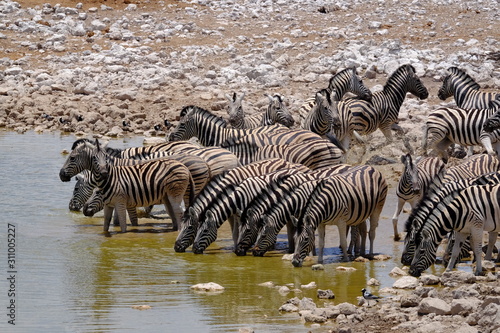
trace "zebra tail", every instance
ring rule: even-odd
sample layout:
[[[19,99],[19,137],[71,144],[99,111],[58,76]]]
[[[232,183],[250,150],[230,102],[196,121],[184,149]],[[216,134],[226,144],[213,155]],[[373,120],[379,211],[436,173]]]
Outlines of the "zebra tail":
[[[340,149],[341,149],[343,153],[346,153],[346,151],[342,144],[341,143],[334,134],[328,133],[327,132],[326,136],[329,141]]]
[[[194,181],[190,173],[189,178],[189,199],[188,197],[189,206],[190,207],[193,205],[195,197],[195,186]],[[187,209],[188,207],[186,207],[186,211]]]

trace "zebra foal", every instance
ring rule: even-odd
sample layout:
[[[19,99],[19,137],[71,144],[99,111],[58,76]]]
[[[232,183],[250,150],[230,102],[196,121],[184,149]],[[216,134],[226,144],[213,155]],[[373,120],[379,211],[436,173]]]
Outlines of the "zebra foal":
[[[403,164],[403,170],[395,192],[398,199],[398,204],[392,219],[394,234],[394,241],[400,241],[400,236],[398,232],[398,219],[403,207],[406,202],[410,203],[413,210],[422,198],[436,176],[442,172],[444,172],[445,165],[443,161],[436,157],[423,157],[416,160],[415,162],[410,153],[400,157]]]

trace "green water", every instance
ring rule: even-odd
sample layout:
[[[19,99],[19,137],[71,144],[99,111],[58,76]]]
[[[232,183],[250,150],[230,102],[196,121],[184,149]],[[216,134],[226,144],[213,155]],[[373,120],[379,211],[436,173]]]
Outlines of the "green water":
[[[56,134],[15,133],[3,130],[0,134],[0,182],[1,186],[0,263],[0,327],[1,331],[74,332],[135,331],[166,332],[237,332],[239,328],[250,327],[257,332],[307,332],[310,328],[302,323],[297,314],[280,314],[278,308],[291,297],[311,297],[320,307],[326,302],[316,298],[317,289],[331,289],[336,297],[331,303],[350,302],[356,304],[361,290],[370,278],[377,278],[381,283],[380,288],[392,286],[395,280],[388,273],[398,265],[403,244],[393,242],[391,218],[395,203],[394,188],[390,190],[377,233],[375,252],[392,256],[391,260],[362,263],[339,263],[338,232],[335,226],[327,228],[325,271],[312,271],[312,261],[301,268],[294,268],[289,261],[282,260],[283,252],[277,251],[266,254],[264,258],[238,257],[233,254],[228,226],[224,224],[219,233],[219,239],[209,247],[203,255],[194,255],[190,249],[185,253],[174,253],[173,246],[177,233],[168,232],[168,219],[140,219],[138,228],[129,226],[129,232],[122,234],[113,229],[107,236],[102,231],[102,213],[90,218],[67,210],[74,182],[61,183],[58,173],[66,158],[60,151],[70,149],[75,137]],[[16,308],[15,327],[7,323],[8,290],[7,243],[7,224],[14,224],[16,231],[16,295],[15,300]],[[198,293],[190,289],[193,284],[215,282],[225,287],[224,292],[215,294]],[[110,146],[119,148],[142,145],[142,138],[112,140]],[[300,290],[283,295],[275,289],[258,285],[268,281]],[[299,287],[314,281],[318,288],[304,290]],[[338,265],[357,268],[352,272],[338,271]],[[278,246],[286,247],[286,234],[281,234]],[[149,305],[150,309],[141,311],[132,307],[138,305]],[[401,230],[405,215],[400,218]]]

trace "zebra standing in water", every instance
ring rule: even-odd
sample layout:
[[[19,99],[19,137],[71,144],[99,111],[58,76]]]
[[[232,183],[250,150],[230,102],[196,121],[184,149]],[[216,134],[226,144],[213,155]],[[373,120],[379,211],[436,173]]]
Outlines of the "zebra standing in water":
[[[474,81],[475,80],[462,70],[456,67],[451,67],[447,70],[449,74],[443,79],[443,83],[438,92],[438,96],[441,100],[445,100],[453,95],[456,104],[459,108],[468,109],[485,109],[490,108],[490,102],[499,96],[499,93],[479,91],[480,85]]]
[[[218,196],[222,195],[231,184],[238,184],[249,177],[261,175],[277,170],[294,167],[294,164],[278,158],[276,159],[270,159],[256,162],[230,170],[212,179],[203,189],[195,199],[192,205],[184,213],[179,233],[174,246],[175,252],[184,252],[193,242],[197,232],[199,221],[204,221],[206,209],[216,201]],[[234,221],[230,220],[231,227],[234,225]]]
[[[339,230],[340,245],[343,253],[343,260],[348,261],[348,253],[346,237],[347,227],[360,225],[370,218],[370,227],[369,231],[370,247],[369,255],[373,256],[375,235],[380,215],[384,205],[388,189],[386,181],[382,174],[374,168],[366,166],[365,168],[361,168],[356,172],[348,172],[320,181],[309,197],[308,202],[302,214],[298,220],[297,225],[295,250],[292,263],[296,267],[301,266],[304,259],[311,252],[315,245],[315,231],[318,230],[319,240],[318,262],[322,262],[326,225],[335,224]]]
[[[320,135],[325,135],[331,131],[333,127],[339,126],[339,116],[335,106],[336,102],[341,100],[346,93],[350,92],[369,102],[372,98],[372,92],[363,84],[362,80],[357,74],[356,67],[350,67],[337,73],[330,78],[328,87],[317,92],[315,97],[308,99],[300,108],[299,113],[302,119],[301,127],[312,131]],[[318,94],[324,97],[319,100],[326,105],[319,107],[316,106],[319,97]]]
[[[426,194],[417,207],[413,209],[405,224],[405,228],[406,234],[404,242],[404,248],[402,254],[401,261],[403,265],[410,265],[414,257],[416,247],[415,238],[417,233],[423,226],[428,218],[428,216],[442,199],[452,193],[471,185],[478,183],[478,179],[483,179],[483,184],[488,183],[484,179],[483,175],[500,171],[500,161],[495,157],[484,154],[472,156],[464,163],[448,169],[438,177],[434,179],[432,184]]]
[[[417,277],[430,266],[434,263],[437,249],[443,238],[452,230],[456,231],[456,239],[452,253],[452,257],[447,267],[447,271],[451,270],[454,266],[462,245],[465,241],[467,236],[470,235],[476,264],[475,275],[482,275],[482,240],[484,231],[489,232],[489,241],[485,259],[491,261],[494,244],[500,231],[500,222],[498,218],[500,214],[500,184],[494,185],[473,185],[461,190],[456,194],[442,199],[429,216],[428,220],[419,231],[415,238],[417,247],[409,271],[410,275]]]
[[[105,209],[104,231],[108,231],[113,208],[116,208],[122,233],[126,231],[126,212],[128,208],[149,206],[160,202],[164,204],[172,220],[174,230],[176,230],[178,221],[182,213],[180,208],[186,192],[189,188],[189,193],[194,194],[194,185],[189,170],[180,162],[170,159],[139,162],[135,165],[129,166],[111,166],[108,161],[110,157],[101,149],[98,140],[95,146],[84,141],[73,149],[60,171],[59,176],[62,181],[68,181],[77,174],[86,169],[91,171],[96,179],[98,185],[102,190],[105,201]],[[192,200],[191,196],[187,205],[188,207]]]
[[[430,113],[427,119],[422,145],[425,155],[429,150],[447,160],[448,156],[446,150],[450,144],[454,143],[464,146],[482,145],[490,155],[500,155],[500,130],[486,131],[484,127],[490,117],[494,115],[500,107],[500,94],[496,99],[490,102],[491,108],[485,109],[440,108]]]
[[[403,132],[403,130],[397,123],[400,109],[408,91],[421,99],[426,99],[428,96],[428,91],[420,79],[417,75],[413,66],[407,64],[399,67],[389,78],[381,91],[374,93],[370,102],[357,99],[350,99],[338,102],[338,107],[341,125],[340,128],[335,130],[336,137],[342,142],[342,146],[347,150],[349,147],[351,139],[355,133],[365,135],[371,134],[379,128],[386,138],[387,142],[392,142],[392,137],[391,128]]]
[[[407,154],[400,157],[403,164],[403,170],[396,190],[396,194],[398,198],[398,204],[392,219],[394,234],[394,241],[400,241],[400,236],[398,232],[398,219],[403,207],[406,202],[410,203],[413,210],[420,201],[435,177],[446,169],[443,161],[436,157],[424,157],[420,158],[415,162],[410,154]]]
[[[247,129],[270,125],[277,123],[281,124],[287,127],[293,126],[294,120],[288,109],[284,103],[283,99],[280,95],[276,94],[273,96],[266,94],[265,95],[269,100],[269,104],[265,112],[261,114],[257,114],[250,116],[245,116],[245,115],[242,105],[242,101],[245,95],[245,92],[238,98],[235,92],[232,97],[226,95],[226,97],[229,101],[228,111],[229,119],[229,124],[234,128],[243,129]]]

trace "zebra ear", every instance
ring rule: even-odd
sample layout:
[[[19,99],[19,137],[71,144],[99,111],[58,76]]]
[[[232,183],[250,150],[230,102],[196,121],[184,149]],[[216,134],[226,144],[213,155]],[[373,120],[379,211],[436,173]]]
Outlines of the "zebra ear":
[[[214,214],[211,210],[207,210],[205,213],[205,217],[206,223],[214,223],[216,219]]]
[[[400,157],[401,163],[405,164],[406,159],[406,155],[401,155],[401,159]]]
[[[199,217],[199,216],[196,211],[193,207],[189,207],[189,213],[190,217],[194,219],[198,219]]]
[[[291,221],[294,227],[297,227],[298,225],[298,219],[294,216],[292,214],[291,219]]]
[[[243,215],[243,211],[241,209],[237,208],[236,211],[237,214],[241,217]]]
[[[269,98],[267,99],[271,100],[269,101],[271,102],[275,101],[274,100],[272,96],[266,93],[263,95]]]

